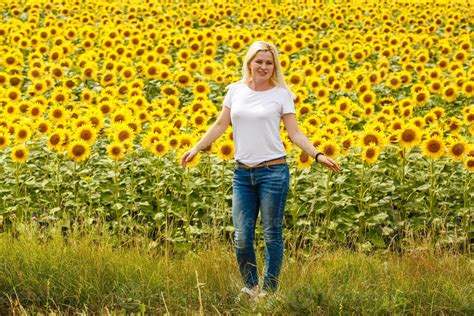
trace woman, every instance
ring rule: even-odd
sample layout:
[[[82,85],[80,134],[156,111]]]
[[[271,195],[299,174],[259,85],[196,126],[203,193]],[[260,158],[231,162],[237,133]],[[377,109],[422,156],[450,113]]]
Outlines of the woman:
[[[294,96],[285,83],[276,48],[273,44],[257,41],[250,46],[245,58],[242,71],[243,77],[241,81],[229,85],[223,104],[222,112],[216,121],[194,147],[183,154],[181,158],[183,168],[199,151],[205,149],[224,132],[232,121],[236,165],[233,181],[233,198],[232,215],[235,232],[234,238],[237,261],[245,286],[241,291],[254,298],[263,297],[267,291],[276,291],[283,257],[283,246],[282,225],[289,183],[289,172],[285,157],[286,153],[280,137],[280,124],[282,120],[292,142],[322,165],[336,172],[341,170],[335,162],[318,151],[301,131],[298,127],[293,100]],[[266,250],[266,263],[262,291],[258,291],[258,277],[254,247],[255,224],[260,209]]]

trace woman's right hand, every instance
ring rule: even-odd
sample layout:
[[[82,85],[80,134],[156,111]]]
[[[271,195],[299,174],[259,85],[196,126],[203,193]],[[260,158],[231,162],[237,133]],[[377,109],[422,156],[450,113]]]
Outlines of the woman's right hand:
[[[193,158],[199,152],[194,148],[191,149],[183,153],[180,160],[180,163],[182,167],[186,167],[186,164],[187,162],[192,160]]]

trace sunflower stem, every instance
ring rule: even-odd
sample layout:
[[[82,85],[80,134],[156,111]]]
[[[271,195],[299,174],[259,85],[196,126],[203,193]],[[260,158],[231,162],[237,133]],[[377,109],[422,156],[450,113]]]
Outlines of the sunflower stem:
[[[19,205],[18,201],[20,194],[20,165],[17,161],[15,164],[16,168],[15,176],[16,180],[15,189],[15,202],[14,202],[17,206],[17,210]],[[21,210],[21,213],[20,220],[23,220],[23,210]],[[21,206],[20,209],[22,209]]]
[[[189,181],[190,183],[190,177],[189,168],[186,168],[185,171],[184,175],[185,177],[186,195],[186,213],[188,229],[191,225],[191,221],[190,206],[190,186]]]
[[[60,208],[61,206],[61,193],[60,188],[61,184],[60,177],[60,158],[58,154],[55,154],[55,158],[56,166],[55,170],[56,186],[56,192],[57,208]]]
[[[294,174],[293,179],[294,179],[291,187],[292,201],[291,209],[292,223],[293,227],[296,227],[297,220],[298,218],[298,214],[297,199],[296,190],[299,177],[297,163],[295,163],[294,166]]]
[[[401,179],[400,184],[401,189],[400,198],[401,201],[400,206],[400,211],[402,219],[403,225],[405,225],[406,218],[405,199],[404,194],[405,174],[406,162],[407,164],[406,157],[406,148],[402,148],[402,155],[401,159],[402,164],[401,169]]]
[[[134,153],[132,152],[131,158],[132,158],[130,170],[131,170],[130,181],[130,202],[131,204],[129,208],[134,213],[135,210],[136,212],[136,197],[135,192],[136,194],[135,175],[135,169],[136,159],[134,159]]]
[[[435,184],[434,165],[434,159],[430,159],[430,183],[429,200],[430,198],[429,205],[431,218],[432,222],[434,220],[436,215],[434,205],[435,207],[435,197],[434,190]]]
[[[115,215],[118,221],[119,230],[120,232],[121,220],[120,212],[120,208],[118,205],[119,194],[118,179],[120,170],[120,166],[118,160],[114,160],[114,172],[113,181],[114,185],[113,190],[114,206],[115,210]]]
[[[463,200],[464,210],[468,210],[470,206],[470,200],[468,196],[469,195],[469,191],[471,179],[470,172],[466,169],[464,169],[464,181],[463,196]],[[463,230],[468,234],[469,234],[470,222],[470,218],[471,216],[469,212],[466,212],[466,215],[464,215],[463,224]]]
[[[79,219],[78,218],[78,182],[79,182],[77,174],[77,163],[78,162],[74,161],[73,176],[73,181],[74,199],[74,208],[75,220]]]
[[[329,170],[327,174],[326,183],[326,203],[329,205],[331,205],[328,214],[328,219],[330,220],[332,216],[332,212],[331,197],[331,187],[330,183],[332,176],[332,170]]]
[[[225,216],[225,193],[224,182],[226,166],[226,160],[223,160],[221,171],[221,188],[220,192],[221,198],[221,209],[222,217],[224,220],[223,225],[224,230],[227,224],[226,220],[227,216]],[[216,215],[214,212],[214,220],[213,218],[214,224],[214,234],[216,235],[218,234],[217,227],[217,222]]]

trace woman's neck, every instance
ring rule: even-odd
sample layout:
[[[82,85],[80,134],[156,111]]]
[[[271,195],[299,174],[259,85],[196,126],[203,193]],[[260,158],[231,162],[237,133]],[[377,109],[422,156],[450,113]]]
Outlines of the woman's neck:
[[[274,85],[270,82],[268,81],[260,82],[253,80],[249,82],[248,85],[252,90],[259,91],[263,91],[268,90],[274,87]]]

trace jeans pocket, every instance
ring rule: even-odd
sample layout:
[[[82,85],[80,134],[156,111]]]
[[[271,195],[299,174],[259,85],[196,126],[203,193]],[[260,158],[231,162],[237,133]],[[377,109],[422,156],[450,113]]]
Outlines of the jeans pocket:
[[[269,171],[273,173],[283,172],[287,170],[288,169],[288,165],[285,163],[286,164],[273,165],[269,166],[265,166],[264,169]]]

